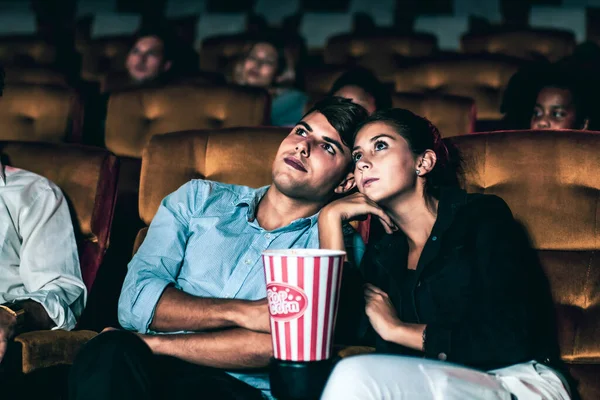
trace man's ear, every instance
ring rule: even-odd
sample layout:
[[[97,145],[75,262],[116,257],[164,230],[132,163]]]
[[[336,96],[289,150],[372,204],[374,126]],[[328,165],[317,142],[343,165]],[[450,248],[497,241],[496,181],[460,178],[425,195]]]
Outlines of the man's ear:
[[[349,172],[341,182],[335,189],[334,192],[337,194],[344,194],[349,192],[350,191],[355,188],[356,184],[353,172]]]
[[[172,61],[167,61],[163,66],[163,72],[166,72],[170,70],[172,66]]]
[[[416,169],[420,171],[420,176],[423,176],[430,172],[436,166],[437,158],[435,152],[429,149],[428,148],[418,159],[417,167]]]

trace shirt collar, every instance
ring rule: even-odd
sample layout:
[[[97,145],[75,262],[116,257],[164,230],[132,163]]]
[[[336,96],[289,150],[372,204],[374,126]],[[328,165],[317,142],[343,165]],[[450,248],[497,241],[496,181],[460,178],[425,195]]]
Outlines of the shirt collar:
[[[4,168],[4,166],[0,161],[0,184],[1,182],[4,186],[6,184],[6,180]]]
[[[249,221],[253,221],[256,217],[256,210],[261,199],[266,193],[270,186],[265,186],[252,191],[250,191],[239,198],[234,204],[236,206],[248,206],[247,215]],[[290,226],[294,226],[303,223],[310,222],[310,226],[313,227],[318,222],[318,218],[319,212],[309,217],[301,218],[291,222]]]

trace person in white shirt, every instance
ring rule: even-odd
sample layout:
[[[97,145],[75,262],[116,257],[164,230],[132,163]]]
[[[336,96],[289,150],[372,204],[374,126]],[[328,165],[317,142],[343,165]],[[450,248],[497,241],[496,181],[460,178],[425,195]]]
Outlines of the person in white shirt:
[[[72,222],[67,203],[60,189],[47,179],[34,173],[3,165],[0,161],[0,366],[5,355],[8,343],[16,334],[34,330],[59,329],[70,330],[74,328],[78,317],[83,310],[86,298],[86,289],[82,277]],[[0,78],[3,74],[0,67]],[[2,87],[0,79],[0,95]]]

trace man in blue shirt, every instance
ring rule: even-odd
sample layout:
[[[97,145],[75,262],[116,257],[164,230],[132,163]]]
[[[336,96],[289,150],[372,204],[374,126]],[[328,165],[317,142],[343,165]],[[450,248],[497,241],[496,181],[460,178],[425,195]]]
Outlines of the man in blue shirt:
[[[227,399],[259,399],[269,395],[269,384],[264,369],[273,355],[261,252],[267,249],[295,248],[318,248],[317,213],[336,194],[343,194],[355,187],[350,165],[354,129],[367,115],[364,109],[348,100],[332,97],[317,103],[301,120],[281,144],[272,167],[273,185],[257,189],[195,179],[165,198],[151,224],[144,242],[130,263],[119,301],[119,321],[123,327],[138,334],[122,331],[102,333],[83,348],[73,366],[70,379],[70,399],[139,399],[186,398]]]

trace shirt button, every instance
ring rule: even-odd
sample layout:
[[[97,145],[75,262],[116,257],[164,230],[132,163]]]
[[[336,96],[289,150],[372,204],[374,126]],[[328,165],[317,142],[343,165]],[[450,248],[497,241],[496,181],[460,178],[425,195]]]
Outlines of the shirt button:
[[[421,282],[420,280],[417,284],[417,287],[420,287],[421,286]]]
[[[247,259],[243,262],[247,265],[251,264],[251,260]]]
[[[438,354],[438,359],[442,361],[446,361],[447,360],[447,356],[444,352]]]
[[[432,239],[432,241],[436,241],[438,239],[437,236],[433,236]]]
[[[268,239],[272,238],[271,237],[271,234],[267,233],[266,235],[265,233],[265,238]]]

